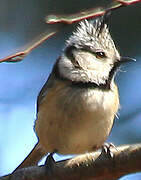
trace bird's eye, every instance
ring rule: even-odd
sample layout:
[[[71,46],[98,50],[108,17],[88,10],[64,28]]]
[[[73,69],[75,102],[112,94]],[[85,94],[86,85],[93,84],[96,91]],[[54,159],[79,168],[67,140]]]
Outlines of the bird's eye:
[[[105,53],[100,51],[101,52],[96,52],[96,57],[99,58],[105,58],[106,57]]]

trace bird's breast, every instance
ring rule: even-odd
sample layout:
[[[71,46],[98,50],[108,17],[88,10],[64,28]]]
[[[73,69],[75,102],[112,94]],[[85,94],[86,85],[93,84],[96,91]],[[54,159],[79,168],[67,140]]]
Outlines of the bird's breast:
[[[106,91],[98,89],[80,88],[62,85],[56,83],[52,88],[47,94],[42,103],[38,114],[38,118],[36,122],[36,131],[41,143],[49,153],[56,149],[62,154],[76,154],[94,150],[101,146],[109,134],[113,124],[115,113],[116,115],[119,106],[118,93],[116,86],[114,86],[113,90]]]

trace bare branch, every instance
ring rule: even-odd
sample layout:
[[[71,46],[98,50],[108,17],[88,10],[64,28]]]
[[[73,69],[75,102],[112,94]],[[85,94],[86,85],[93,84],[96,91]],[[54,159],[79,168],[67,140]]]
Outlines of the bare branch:
[[[57,33],[57,29],[56,31],[48,33],[40,38],[37,38],[39,39],[33,42],[35,43],[31,43],[33,44],[29,46],[24,50],[20,51],[14,54],[8,56],[4,58],[0,59],[0,63],[3,62],[18,62],[20,61],[34,49],[38,46],[40,45],[49,38],[56,34]]]
[[[103,14],[107,11],[112,10],[114,10],[121,7],[137,3],[137,2],[141,2],[141,0],[115,0],[106,8],[98,7],[100,8],[95,8],[80,12],[75,14],[68,15],[50,15],[46,17],[46,23],[50,24],[57,23],[73,24],[72,23],[88,18],[87,19],[98,16]],[[42,44],[45,41],[56,34],[60,29],[61,28],[56,28],[56,30],[52,30],[52,32],[45,33],[44,35],[33,42],[32,42],[30,46],[29,46],[24,50],[18,52],[10,55],[4,58],[0,59],[0,63],[3,62],[18,62],[22,60],[26,56],[34,49],[38,46]]]
[[[141,2],[141,0],[115,0],[125,6],[133,4],[139,2]]]
[[[137,2],[141,2],[141,0],[117,0],[113,1],[107,8],[98,7],[100,8],[95,8],[84,11],[79,12],[79,13],[67,15],[50,15],[46,17],[46,23],[50,24],[57,23],[61,23],[72,24],[72,23],[80,21],[84,19],[88,19],[91,18],[105,14],[106,11],[111,11],[121,7],[137,3]]]
[[[141,171],[141,144],[136,144],[134,145],[118,146],[117,149],[111,149],[112,153],[113,151],[114,157],[112,158],[108,158],[110,157],[105,154],[100,154],[100,152],[89,153],[77,156],[74,158],[68,160],[57,162],[55,166],[53,168],[51,172],[50,169],[45,166],[30,167],[21,169],[17,171],[13,174],[5,176],[0,178],[0,180],[39,180],[37,179],[44,180],[54,180],[52,179],[59,180],[92,180],[92,179],[99,180],[104,180],[106,179],[111,180],[116,179],[124,175]]]

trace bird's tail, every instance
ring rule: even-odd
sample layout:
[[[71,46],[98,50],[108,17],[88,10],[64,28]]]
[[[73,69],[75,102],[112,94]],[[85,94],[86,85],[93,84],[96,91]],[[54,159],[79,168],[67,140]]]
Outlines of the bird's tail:
[[[41,145],[38,143],[37,143],[29,154],[24,160],[14,171],[14,172],[19,169],[22,168],[31,166],[35,166],[39,161],[42,157],[46,155],[46,153],[43,149]]]

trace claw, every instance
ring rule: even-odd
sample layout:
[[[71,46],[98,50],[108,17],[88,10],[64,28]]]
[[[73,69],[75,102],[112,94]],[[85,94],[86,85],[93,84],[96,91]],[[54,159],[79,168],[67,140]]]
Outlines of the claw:
[[[106,154],[109,158],[113,158],[114,156],[114,155],[111,150],[111,148],[113,148],[117,150],[117,149],[114,144],[110,143],[104,143],[103,147],[102,145],[102,150],[101,154]]]

